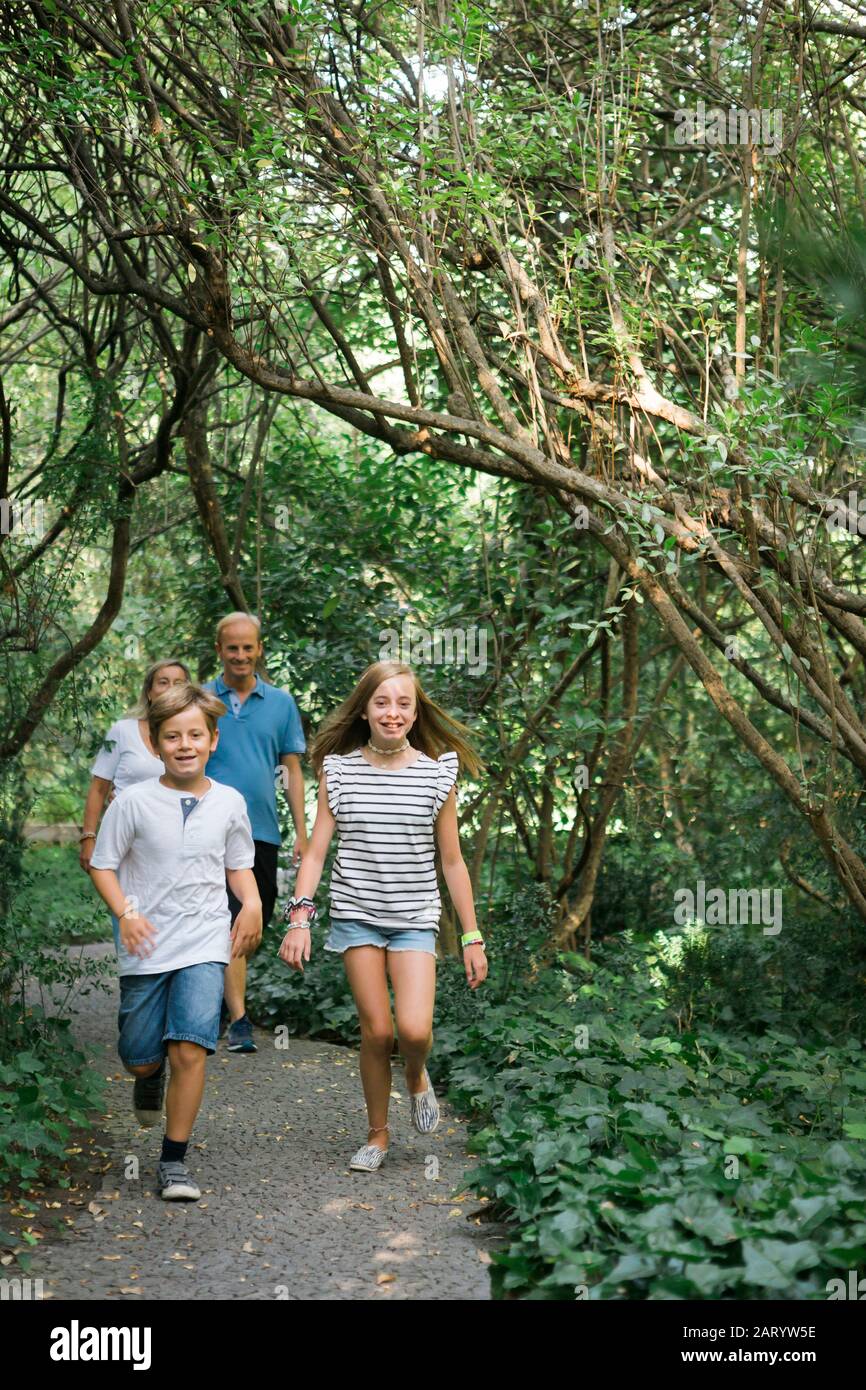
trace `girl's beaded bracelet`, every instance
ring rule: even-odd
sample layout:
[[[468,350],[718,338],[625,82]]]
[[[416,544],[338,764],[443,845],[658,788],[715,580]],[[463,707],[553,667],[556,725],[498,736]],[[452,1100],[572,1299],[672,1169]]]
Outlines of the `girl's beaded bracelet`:
[[[287,904],[283,913],[283,922],[290,928],[310,928],[317,917],[317,909],[312,899],[308,897],[296,898],[292,897]],[[298,923],[292,923],[290,919],[293,911],[301,907],[308,909],[307,917],[305,921]]]

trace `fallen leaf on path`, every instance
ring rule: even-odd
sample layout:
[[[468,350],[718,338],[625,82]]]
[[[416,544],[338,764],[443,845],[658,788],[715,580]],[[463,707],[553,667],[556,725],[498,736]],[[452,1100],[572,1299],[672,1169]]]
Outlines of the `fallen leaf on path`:
[[[122,1294],[132,1294],[139,1295],[143,1292],[141,1288],[133,1286],[124,1286],[119,1289]]]
[[[393,1273],[379,1273],[376,1279],[376,1283],[379,1285],[390,1283],[395,1281],[396,1277]]]

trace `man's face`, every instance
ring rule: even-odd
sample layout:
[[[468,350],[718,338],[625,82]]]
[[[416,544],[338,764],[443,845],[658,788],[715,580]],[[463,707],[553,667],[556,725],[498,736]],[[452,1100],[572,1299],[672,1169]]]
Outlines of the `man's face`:
[[[263,651],[263,646],[259,638],[259,631],[254,623],[240,620],[226,626],[222,631],[216,650],[223,664],[224,673],[237,678],[247,676],[255,672],[257,662]]]
[[[210,732],[204,714],[198,706],[193,705],[162,723],[158,736],[158,752],[164,763],[167,773],[174,779],[181,782],[195,782],[203,773],[209,757],[216,747],[218,739],[218,731]]]

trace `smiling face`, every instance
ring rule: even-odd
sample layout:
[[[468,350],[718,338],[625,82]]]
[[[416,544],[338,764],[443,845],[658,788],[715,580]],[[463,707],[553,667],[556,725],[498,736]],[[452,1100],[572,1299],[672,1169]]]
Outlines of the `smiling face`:
[[[149,704],[169,689],[187,684],[188,678],[181,667],[176,665],[168,665],[159,669],[152,679],[147,696]]]
[[[160,726],[157,741],[159,755],[164,763],[168,780],[178,785],[191,785],[202,778],[208,759],[217,746],[219,732],[210,730],[204,714],[198,706],[193,705],[168,719]]]
[[[373,741],[384,747],[401,743],[407,736],[416,719],[417,711],[414,683],[411,677],[406,675],[398,675],[386,679],[377,687],[367,705],[365,712],[368,720]]]
[[[224,677],[236,680],[248,677],[255,674],[256,664],[264,651],[257,626],[251,621],[240,619],[227,625],[222,629],[216,649],[223,664]]]

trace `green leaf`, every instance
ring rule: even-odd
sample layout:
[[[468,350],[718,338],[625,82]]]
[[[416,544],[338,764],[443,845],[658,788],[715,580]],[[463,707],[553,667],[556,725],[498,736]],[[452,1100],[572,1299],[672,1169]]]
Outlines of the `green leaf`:
[[[654,1172],[658,1171],[658,1166],[649,1151],[630,1134],[623,1133],[623,1142],[631,1155],[645,1171]]]
[[[768,1239],[743,1240],[743,1256],[745,1264],[745,1277],[748,1282],[767,1291],[791,1291],[796,1273],[820,1263],[820,1253],[811,1242],[787,1242]]]
[[[16,1062],[17,1067],[20,1071],[31,1074],[45,1070],[43,1062],[31,1052],[25,1052],[18,1055]]]
[[[741,1154],[762,1153],[755,1139],[742,1136],[733,1136],[725,1139],[723,1145],[725,1153],[737,1155]]]

